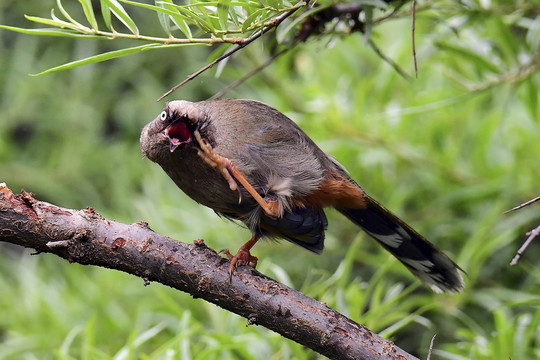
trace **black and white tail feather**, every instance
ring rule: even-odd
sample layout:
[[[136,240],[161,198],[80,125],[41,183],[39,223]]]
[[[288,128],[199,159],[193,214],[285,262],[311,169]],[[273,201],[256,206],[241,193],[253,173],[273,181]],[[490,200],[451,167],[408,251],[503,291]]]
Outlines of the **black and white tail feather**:
[[[401,262],[417,277],[429,286],[434,291],[440,293],[445,292],[456,293],[464,289],[464,283],[459,266],[452,261],[449,257],[409,226],[373,199],[369,198],[369,205],[363,209],[337,209],[365,231]]]

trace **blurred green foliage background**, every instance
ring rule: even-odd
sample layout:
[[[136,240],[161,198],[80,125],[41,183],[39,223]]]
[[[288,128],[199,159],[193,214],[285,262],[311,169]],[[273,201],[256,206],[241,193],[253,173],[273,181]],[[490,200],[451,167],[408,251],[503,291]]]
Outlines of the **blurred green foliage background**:
[[[303,44],[226,96],[266,101],[293,119],[325,150],[342,162],[366,191],[448,253],[467,272],[465,292],[454,296],[433,294],[412,277],[405,268],[346,219],[330,209],[325,253],[319,257],[288,243],[262,242],[255,249],[260,271],[312,296],[397,343],[404,350],[425,358],[432,335],[437,334],[433,359],[535,359],[540,357],[540,244],[533,242],[516,267],[508,264],[525,237],[526,232],[540,224],[540,211],[534,205],[503,216],[504,211],[539,194],[540,122],[539,88],[540,2],[476,1],[448,1],[417,3],[416,46],[419,68],[418,78],[407,82],[375,54],[360,33],[344,37],[325,37]],[[187,198],[158,166],[140,156],[138,141],[141,128],[158,114],[164,104],[154,101],[165,91],[205,64],[212,48],[194,46],[149,52],[38,77],[27,76],[57,65],[116,48],[110,41],[37,37],[0,30],[0,180],[17,193],[22,187],[42,200],[70,208],[94,207],[101,215],[124,222],[148,221],[153,230],[188,243],[202,237],[214,249],[239,247],[250,234]],[[146,287],[141,279],[114,271],[68,263],[51,255],[31,256],[28,250],[0,244],[0,359],[317,359],[315,353],[258,326],[245,327],[247,321],[203,301],[154,283]],[[172,99],[204,100],[266,59],[265,44],[260,41],[233,57],[217,78],[209,71],[174,93]],[[412,74],[410,15],[375,26],[370,35],[381,50]],[[22,14],[47,16],[55,2],[3,0],[0,4],[0,24],[29,27]],[[134,12],[139,27],[155,33],[161,32],[157,20]],[[127,39],[121,46],[133,46]]]

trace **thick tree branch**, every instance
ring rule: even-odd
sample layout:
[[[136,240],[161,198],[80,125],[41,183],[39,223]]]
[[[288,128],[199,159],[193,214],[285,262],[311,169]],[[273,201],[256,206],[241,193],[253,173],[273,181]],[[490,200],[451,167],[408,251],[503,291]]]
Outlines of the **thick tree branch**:
[[[0,240],[35,249],[39,252],[53,253],[72,262],[99,266],[119,270],[187,292],[195,297],[204,299],[248,319],[248,323],[261,325],[333,359],[416,359],[380,336],[331,309],[324,304],[273,280],[248,267],[240,267],[229,284],[228,261],[209,248],[200,240],[191,245],[179,242],[153,232],[146,223],[124,224],[105,219],[92,209],[80,210],[66,209],[36,200],[28,193],[14,195],[5,184],[0,184]]]

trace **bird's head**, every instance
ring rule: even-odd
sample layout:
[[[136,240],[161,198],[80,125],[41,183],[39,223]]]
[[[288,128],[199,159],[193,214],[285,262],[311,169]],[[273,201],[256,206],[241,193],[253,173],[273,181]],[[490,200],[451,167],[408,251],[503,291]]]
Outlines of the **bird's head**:
[[[168,151],[172,153],[179,148],[181,149],[193,142],[193,133],[196,129],[203,133],[209,122],[208,119],[200,104],[182,100],[176,100],[167,103],[161,113],[142,130],[140,142],[143,156],[148,157],[151,161],[156,161],[159,156],[163,155],[161,152],[168,148]]]

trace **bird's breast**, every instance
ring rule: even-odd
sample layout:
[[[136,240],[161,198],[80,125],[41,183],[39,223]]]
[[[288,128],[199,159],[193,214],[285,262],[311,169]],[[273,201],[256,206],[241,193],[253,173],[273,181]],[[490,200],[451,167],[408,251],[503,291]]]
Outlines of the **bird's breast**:
[[[239,185],[239,189],[235,191],[231,190],[228,183],[219,169],[211,166],[202,159],[197,153],[196,149],[190,148],[178,149],[179,154],[173,153],[173,161],[166,161],[160,164],[165,171],[180,189],[193,200],[218,212],[227,213],[233,212],[238,213],[246,212],[254,206],[254,201],[248,193]]]

